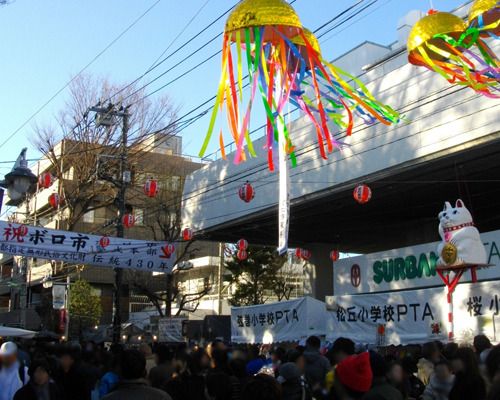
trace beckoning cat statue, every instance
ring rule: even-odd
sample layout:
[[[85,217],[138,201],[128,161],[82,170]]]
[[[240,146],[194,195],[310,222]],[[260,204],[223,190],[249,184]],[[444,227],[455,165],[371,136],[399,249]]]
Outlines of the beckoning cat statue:
[[[487,255],[478,230],[474,225],[471,213],[465,206],[462,200],[458,199],[454,208],[449,202],[445,202],[444,209],[439,213],[438,217],[440,222],[439,227],[439,231],[442,241],[438,247],[439,259],[437,263],[437,268],[463,268],[477,266],[479,267],[487,265]]]

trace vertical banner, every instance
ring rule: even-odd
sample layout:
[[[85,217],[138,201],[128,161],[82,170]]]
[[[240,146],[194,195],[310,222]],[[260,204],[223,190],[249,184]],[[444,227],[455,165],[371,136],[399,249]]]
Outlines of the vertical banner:
[[[53,306],[53,308],[57,310],[61,310],[65,308],[66,286],[65,284],[54,284],[52,288]]]
[[[277,120],[279,141],[278,143],[279,151],[279,230],[278,253],[281,255],[285,253],[288,249],[289,218],[290,210],[289,176],[286,147],[284,132],[284,121],[281,116],[278,116]]]

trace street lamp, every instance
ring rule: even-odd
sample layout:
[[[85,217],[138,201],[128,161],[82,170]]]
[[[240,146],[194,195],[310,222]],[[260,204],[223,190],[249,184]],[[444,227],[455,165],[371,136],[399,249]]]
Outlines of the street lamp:
[[[0,187],[7,189],[9,200],[6,204],[16,206],[22,203],[25,199],[27,194],[31,192],[34,187],[34,185],[37,181],[37,177],[31,171],[28,167],[28,163],[26,157],[27,148],[24,148],[19,155],[15,163],[13,168],[9,173],[5,175],[4,180],[0,182]],[[0,201],[0,210],[3,199],[3,190],[1,194],[2,198]]]

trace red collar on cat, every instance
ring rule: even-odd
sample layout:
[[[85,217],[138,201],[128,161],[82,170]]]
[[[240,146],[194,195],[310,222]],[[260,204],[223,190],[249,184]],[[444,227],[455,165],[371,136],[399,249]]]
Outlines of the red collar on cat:
[[[446,233],[454,231],[456,231],[465,227],[475,226],[473,222],[468,222],[470,223],[466,223],[454,226],[448,227],[446,227],[442,230]]]

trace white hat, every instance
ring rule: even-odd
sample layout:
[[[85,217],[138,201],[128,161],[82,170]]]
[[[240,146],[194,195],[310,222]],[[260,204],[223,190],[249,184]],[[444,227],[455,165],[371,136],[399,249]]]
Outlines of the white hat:
[[[9,356],[17,354],[18,349],[16,344],[12,342],[4,342],[0,348],[0,356]]]

